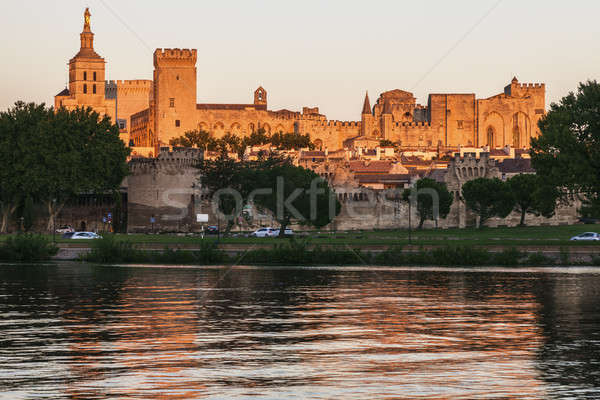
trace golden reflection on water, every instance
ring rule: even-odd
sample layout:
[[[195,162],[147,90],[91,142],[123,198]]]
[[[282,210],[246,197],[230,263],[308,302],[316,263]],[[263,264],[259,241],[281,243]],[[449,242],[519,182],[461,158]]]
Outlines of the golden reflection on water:
[[[541,294],[557,290],[564,295],[565,287],[554,285],[552,276],[523,274],[483,274],[392,271],[376,273],[365,271],[235,270],[225,273],[220,270],[140,270],[115,271],[110,269],[73,270],[66,267],[32,285],[27,279],[11,287],[0,285],[0,297],[16,289],[48,292],[46,301],[2,300],[0,312],[26,307],[28,314],[18,321],[19,328],[0,335],[7,340],[25,331],[31,340],[0,351],[0,383],[7,382],[8,370],[13,378],[9,386],[12,393],[37,393],[40,389],[72,399],[126,398],[130,399],[247,398],[391,398],[466,399],[510,398],[544,399],[562,383],[551,381],[540,355],[550,342],[545,324],[547,301]],[[30,352],[43,351],[45,364],[36,364],[37,371],[32,376],[30,356],[18,357],[19,345]],[[54,310],[57,320],[32,330],[31,325],[41,311]],[[35,338],[43,337],[65,347],[59,352],[48,351],[43,343],[32,344]],[[582,295],[581,291],[569,289],[570,296]],[[567,304],[581,304],[578,299]]]

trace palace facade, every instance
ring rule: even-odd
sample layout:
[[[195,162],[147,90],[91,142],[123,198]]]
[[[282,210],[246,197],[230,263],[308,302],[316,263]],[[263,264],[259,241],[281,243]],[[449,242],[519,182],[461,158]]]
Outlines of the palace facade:
[[[359,121],[332,121],[319,112],[318,107],[303,107],[301,111],[269,110],[266,90],[260,86],[254,92],[252,102],[247,104],[197,104],[197,51],[193,49],[158,49],[153,53],[154,75],[152,80],[131,80],[107,81],[105,77],[105,60],[94,51],[94,35],[91,30],[89,9],[85,11],[80,51],[69,61],[69,86],[55,97],[55,107],[73,108],[90,106],[102,115],[107,115],[118,124],[123,141],[146,155],[157,155],[160,146],[168,146],[170,140],[183,135],[186,131],[200,129],[210,132],[219,137],[227,133],[244,136],[262,128],[268,132],[287,132],[308,133],[317,148],[332,150],[350,147],[373,147],[385,139],[398,144],[403,148],[457,148],[461,146],[500,148],[508,145],[514,148],[528,148],[531,138],[539,135],[538,122],[545,112],[545,84],[522,84],[515,78],[505,87],[502,93],[486,99],[478,99],[475,94],[429,94],[427,105],[417,104],[413,93],[401,90],[393,90],[382,93],[372,107],[366,93]]]

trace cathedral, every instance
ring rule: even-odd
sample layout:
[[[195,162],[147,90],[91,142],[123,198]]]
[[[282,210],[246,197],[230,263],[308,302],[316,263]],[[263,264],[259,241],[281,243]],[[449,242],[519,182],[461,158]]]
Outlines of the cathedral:
[[[426,105],[417,104],[413,93],[401,90],[383,92],[372,106],[367,92],[358,121],[334,121],[319,112],[318,107],[303,107],[301,111],[269,110],[266,90],[260,86],[253,92],[253,102],[246,104],[197,104],[197,51],[193,49],[157,49],[153,54],[154,69],[153,80],[105,80],[105,60],[94,51],[94,35],[91,30],[89,9],[85,9],[83,31],[80,35],[81,49],[69,62],[69,86],[55,96],[55,108],[91,107],[100,114],[109,116],[119,127],[121,139],[132,148],[132,154],[156,156],[160,147],[168,145],[170,140],[181,136],[187,131],[201,129],[220,137],[228,133],[245,136],[261,128],[270,133],[283,132],[308,133],[316,147],[323,150],[333,150],[352,147],[375,147],[383,140],[388,140],[406,149],[450,149],[462,147],[498,147],[528,148],[531,138],[539,135],[538,122],[545,112],[545,84],[522,84],[515,78],[505,87],[502,93],[485,99],[479,99],[473,94],[430,94]]]

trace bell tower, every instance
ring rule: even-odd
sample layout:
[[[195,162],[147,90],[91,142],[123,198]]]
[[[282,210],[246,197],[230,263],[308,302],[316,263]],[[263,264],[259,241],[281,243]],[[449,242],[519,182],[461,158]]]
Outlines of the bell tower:
[[[254,95],[254,104],[257,105],[265,106],[265,110],[266,109],[267,103],[267,93],[265,89],[261,86],[255,90]]]
[[[83,30],[80,35],[80,51],[69,62],[69,93],[78,100],[78,103],[84,103],[93,106],[103,104],[105,97],[105,60],[96,53],[94,49],[94,34],[91,30],[91,13],[87,7],[84,13],[84,19]]]

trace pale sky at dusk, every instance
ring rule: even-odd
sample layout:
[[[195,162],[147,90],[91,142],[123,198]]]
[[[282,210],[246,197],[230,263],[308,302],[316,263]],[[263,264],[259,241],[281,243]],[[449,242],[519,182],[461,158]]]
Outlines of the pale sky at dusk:
[[[428,93],[475,93],[480,99],[500,93],[515,74],[521,82],[544,82],[547,86],[547,105],[574,90],[580,81],[600,78],[600,2],[596,0],[480,0],[380,1],[376,0],[234,1],[174,0],[168,1],[99,0],[9,1],[2,5],[0,83],[0,110],[4,110],[18,100],[53,103],[53,96],[65,87],[68,60],[77,53],[85,6],[90,6],[96,51],[107,60],[107,79],[152,79],[152,53],[155,48],[198,48],[198,103],[251,103],[253,90],[261,84],[268,91],[269,109],[301,110],[301,106],[317,106],[330,119],[359,120],[365,90],[369,91],[372,103],[382,91],[398,88],[413,92],[420,103],[426,104]]]

